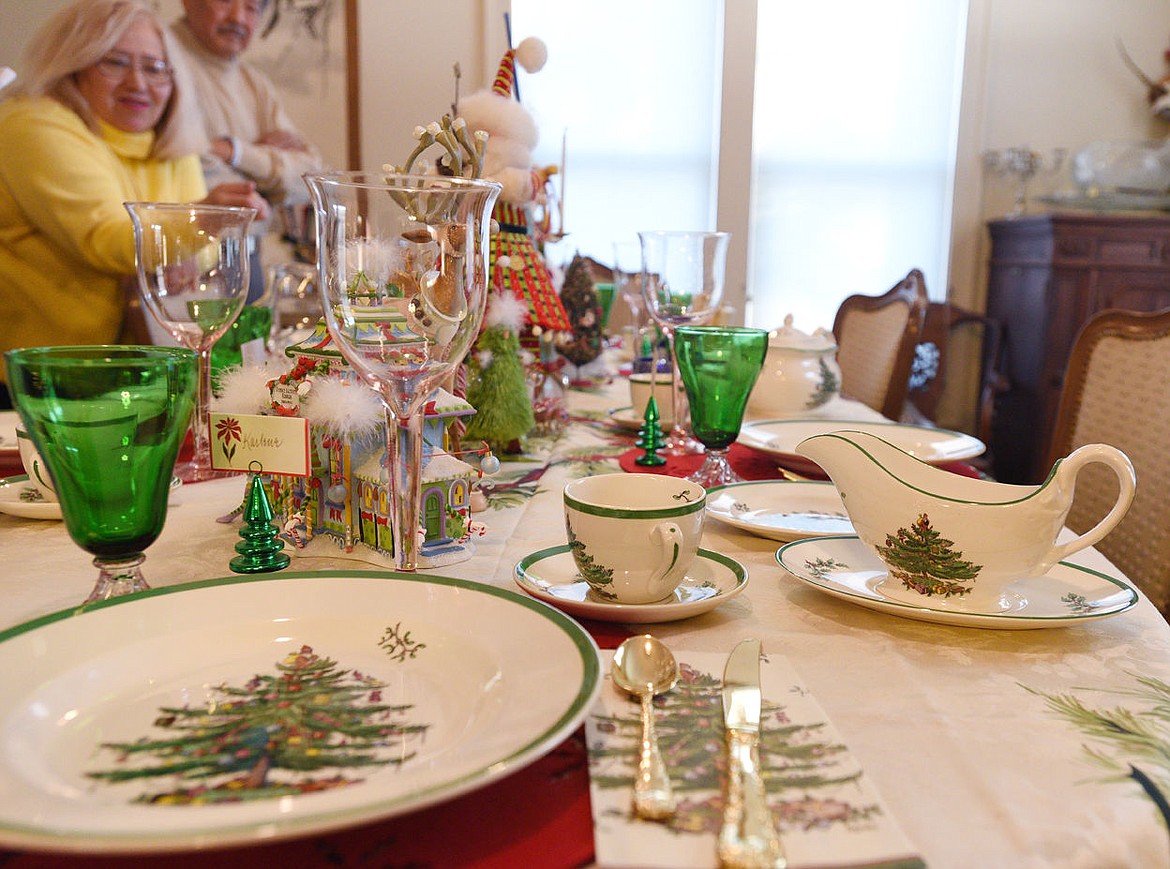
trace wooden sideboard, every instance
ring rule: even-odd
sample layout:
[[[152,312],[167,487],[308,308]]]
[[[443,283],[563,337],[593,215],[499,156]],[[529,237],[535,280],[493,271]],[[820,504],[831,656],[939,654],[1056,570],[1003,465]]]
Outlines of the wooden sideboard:
[[[1170,306],[1170,215],[1128,213],[1064,212],[989,222],[992,245],[986,313],[1004,324],[1006,347],[1005,368],[1011,387],[997,402],[991,437],[994,476],[1005,482],[1039,483],[1048,472],[1047,453],[1071,347],[1082,324],[1096,312],[1110,308],[1150,311]]]

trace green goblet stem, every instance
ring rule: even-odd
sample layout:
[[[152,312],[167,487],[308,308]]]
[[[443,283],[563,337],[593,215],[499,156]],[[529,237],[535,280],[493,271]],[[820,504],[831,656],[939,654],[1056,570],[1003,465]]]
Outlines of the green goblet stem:
[[[92,564],[99,569],[99,576],[93,590],[83,603],[88,604],[113,597],[145,590],[151,588],[141,573],[140,566],[146,558],[142,553],[134,557],[113,561],[95,557]]]

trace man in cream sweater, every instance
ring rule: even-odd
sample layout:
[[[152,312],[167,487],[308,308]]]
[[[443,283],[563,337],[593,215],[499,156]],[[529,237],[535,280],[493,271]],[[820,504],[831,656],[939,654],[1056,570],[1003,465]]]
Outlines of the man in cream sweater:
[[[212,150],[202,160],[209,187],[223,180],[251,180],[273,207],[307,202],[308,194],[300,175],[321,169],[320,153],[296,128],[287,115],[271,80],[242,58],[263,15],[267,0],[183,0],[184,16],[170,25],[189,68]],[[255,254],[249,302],[263,291],[264,276]],[[253,230],[257,242],[268,230],[262,223]]]

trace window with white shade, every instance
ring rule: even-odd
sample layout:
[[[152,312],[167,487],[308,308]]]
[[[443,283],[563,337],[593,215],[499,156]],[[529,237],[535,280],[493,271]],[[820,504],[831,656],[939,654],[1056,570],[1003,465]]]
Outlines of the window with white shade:
[[[834,0],[813,4],[791,0],[676,0],[670,3],[647,0],[511,0],[512,43],[534,34],[548,43],[549,60],[538,74],[519,73],[521,99],[534,113],[541,131],[537,163],[565,163],[563,211],[566,238],[550,250],[551,259],[565,262],[577,251],[611,263],[614,243],[645,229],[719,229],[716,214],[747,214],[739,264],[730,256],[728,297],[749,324],[773,328],[792,312],[800,329],[829,326],[840,300],[853,293],[880,294],[913,267],[922,268],[933,297],[945,296],[953,174],[967,0]],[[727,62],[754,56],[754,95],[722,87]],[[750,131],[750,153],[720,161],[720,150],[742,131]],[[734,16],[755,17],[755,27],[734,27]]]

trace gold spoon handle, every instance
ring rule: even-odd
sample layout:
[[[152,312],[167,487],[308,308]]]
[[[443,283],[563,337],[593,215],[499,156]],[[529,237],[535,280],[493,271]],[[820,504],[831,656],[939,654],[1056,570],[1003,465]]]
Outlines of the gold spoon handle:
[[[726,869],[785,869],[787,863],[772,815],[766,801],[766,793],[759,768],[758,738],[757,734],[728,730],[728,784],[725,801],[723,825],[719,835],[717,848],[720,865]]]
[[[655,727],[651,692],[642,692],[641,698],[642,737],[637,775],[635,779],[633,799],[635,814],[641,818],[659,820],[671,817],[675,811],[675,801],[670,780],[660,753]]]

